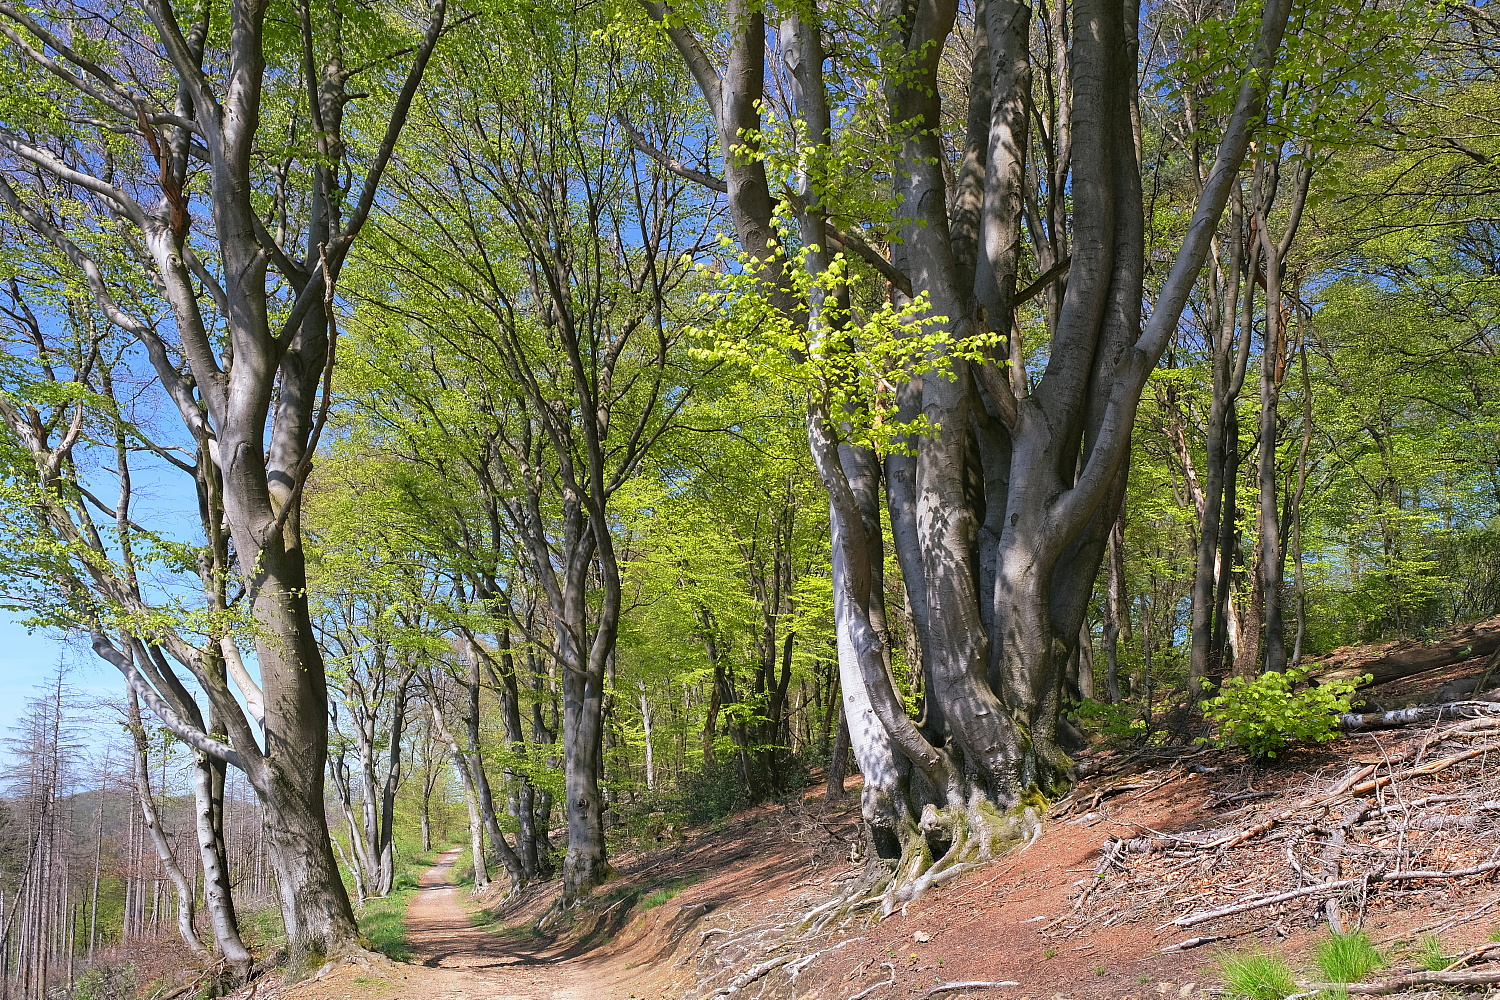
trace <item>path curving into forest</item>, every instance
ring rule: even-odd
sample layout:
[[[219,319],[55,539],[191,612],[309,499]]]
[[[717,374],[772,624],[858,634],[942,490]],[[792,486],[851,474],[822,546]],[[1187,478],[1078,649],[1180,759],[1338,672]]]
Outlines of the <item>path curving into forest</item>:
[[[613,987],[621,970],[605,961],[566,958],[550,951],[547,943],[505,938],[473,924],[450,875],[462,849],[455,848],[439,856],[437,864],[424,874],[406,915],[408,939],[416,955],[414,964],[400,966],[400,976],[376,983],[353,969],[339,971],[319,981],[305,983],[286,994],[286,1000],[341,1000],[368,997],[372,1000],[604,1000],[618,993]]]
[[[597,979],[586,974],[579,963],[548,956],[541,945],[501,937],[474,925],[459,899],[460,890],[451,879],[452,869],[462,850],[455,848],[439,856],[438,863],[424,874],[407,913],[408,938],[421,968],[432,971],[427,975],[413,971],[413,981],[422,983],[421,993],[412,993],[413,1000],[560,1000],[589,1000],[600,995],[596,988]]]

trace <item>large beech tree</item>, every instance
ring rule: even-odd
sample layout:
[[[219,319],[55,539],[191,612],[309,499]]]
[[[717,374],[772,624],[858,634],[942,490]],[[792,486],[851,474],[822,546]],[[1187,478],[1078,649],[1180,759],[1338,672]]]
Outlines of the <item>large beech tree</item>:
[[[269,849],[294,959],[310,962],[354,952],[357,927],[332,854],[324,813],[327,695],[323,663],[308,614],[299,499],[326,412],[336,333],[334,295],[339,272],[372,207],[410,105],[448,17],[444,0],[423,8],[254,0],[181,6],[150,0],[91,12],[68,4],[0,7],[6,94],[0,102],[0,196],[11,224],[66,263],[58,281],[82,289],[105,320],[137,339],[194,455],[210,551],[233,552],[233,565],[219,567],[252,635],[261,678],[252,680],[226,630],[231,607],[211,608],[205,636],[155,608],[96,555],[82,555],[89,590],[71,595],[76,627],[91,634],[95,651],[118,667],[146,706],[200,754],[243,769],[265,807]],[[161,649],[191,671],[224,728],[207,727]],[[246,713],[229,685],[232,675],[252,710]],[[166,441],[156,449],[165,460],[177,450]]]
[[[642,0],[691,70],[714,117],[724,177],[678,165],[726,194],[739,244],[761,280],[760,295],[793,325],[807,325],[808,358],[858,346],[858,333],[828,307],[844,290],[796,278],[796,267],[822,276],[840,250],[885,278],[896,301],[920,295],[961,346],[993,332],[988,358],[938,344],[931,370],[896,387],[899,416],[919,431],[885,457],[859,443],[846,394],[828,380],[810,394],[807,426],[813,456],[830,497],[840,669],[853,747],[865,777],[862,807],[877,857],[913,859],[893,885],[886,906],[1023,831],[999,814],[1065,782],[1070,763],[1058,740],[1062,683],[1123,492],[1134,414],[1147,378],[1175,331],[1254,133],[1289,12],[1289,0],[1272,0],[1242,52],[1218,146],[1187,228],[1147,318],[1140,125],[1140,6],[1091,0],[1056,5],[1038,14],[1019,0],[978,0],[967,24],[952,0],[883,3],[870,23],[846,11],[730,0],[716,24]],[[910,718],[891,684],[882,592],[882,484],[886,514],[920,646],[926,698],[921,720]],[[884,227],[858,228],[865,220],[847,212],[855,162],[866,176],[889,177],[894,215]],[[1048,342],[1038,378],[1026,377],[1018,307],[1040,293]],[[967,78],[967,118],[959,149],[945,148],[944,95]],[[847,113],[863,100],[882,107],[886,142],[870,143],[869,119]],[[790,125],[778,133],[762,117],[773,106]],[[795,220],[795,235],[779,233],[777,210]],[[1018,289],[1024,269],[1041,264],[1036,283]],[[893,244],[889,260],[872,247],[882,236]],[[880,93],[859,92],[874,74]]]

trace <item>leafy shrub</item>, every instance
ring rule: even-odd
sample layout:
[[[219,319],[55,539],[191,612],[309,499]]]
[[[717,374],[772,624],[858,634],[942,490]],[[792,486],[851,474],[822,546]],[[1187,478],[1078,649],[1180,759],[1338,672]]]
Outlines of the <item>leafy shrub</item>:
[[[735,765],[731,763],[716,762],[701,771],[684,776],[681,782],[681,808],[690,823],[704,823],[720,819],[749,804],[748,797]]]
[[[1385,964],[1383,957],[1363,932],[1355,932],[1348,934],[1334,934],[1314,949],[1314,959],[1328,981],[1336,983],[1351,983],[1363,981],[1368,973],[1380,968]]]
[[[1350,699],[1357,687],[1368,680],[1368,676],[1349,681],[1335,681],[1319,685],[1306,684],[1309,672],[1306,668],[1292,668],[1282,673],[1268,672],[1254,679],[1232,678],[1225,682],[1219,694],[1204,703],[1205,713],[1216,725],[1216,743],[1221,746],[1237,745],[1245,747],[1257,758],[1273,758],[1294,741],[1328,741],[1337,736],[1337,718],[1350,710]]]
[[[1225,984],[1225,994],[1238,1000],[1282,1000],[1297,991],[1293,970],[1283,958],[1263,953],[1224,955],[1219,960],[1220,968]]]
[[[1139,716],[1137,707],[1125,702],[1116,704],[1086,699],[1077,709],[1077,717],[1088,733],[1100,736],[1108,746],[1118,746],[1135,741],[1147,733],[1147,722]]]

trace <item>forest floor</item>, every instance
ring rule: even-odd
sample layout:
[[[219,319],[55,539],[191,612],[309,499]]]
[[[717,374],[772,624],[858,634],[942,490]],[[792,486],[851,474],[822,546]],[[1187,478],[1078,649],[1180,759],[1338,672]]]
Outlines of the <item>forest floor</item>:
[[[1285,955],[1301,977],[1318,978],[1308,956],[1328,935],[1328,916],[1363,929],[1386,954],[1391,968],[1365,977],[1379,981],[1434,962],[1483,979],[1500,904],[1500,721],[1489,718],[1354,735],[1258,767],[1234,752],[1188,746],[1088,752],[1092,774],[1049,813],[1044,835],[1033,845],[939,888],[882,921],[863,908],[817,936],[797,936],[805,914],[854,883],[863,867],[850,856],[857,839],[857,778],[842,802],[828,806],[815,791],[754,809],[665,845],[616,854],[618,875],[561,926],[544,935],[533,928],[553,900],[544,886],[495,916],[482,909],[496,902],[449,885],[454,850],[429,871],[408,910],[408,938],[418,960],[386,977],[351,968],[288,989],[262,990],[256,1000],[581,1000],[739,997],[769,1000],[910,1000],[1005,997],[1045,1000],[1148,1000],[1215,995],[1223,990],[1218,958],[1229,951]],[[1235,904],[1246,911],[1174,926]],[[1425,986],[1402,997],[1456,996]],[[1447,685],[1454,670],[1434,672]]]

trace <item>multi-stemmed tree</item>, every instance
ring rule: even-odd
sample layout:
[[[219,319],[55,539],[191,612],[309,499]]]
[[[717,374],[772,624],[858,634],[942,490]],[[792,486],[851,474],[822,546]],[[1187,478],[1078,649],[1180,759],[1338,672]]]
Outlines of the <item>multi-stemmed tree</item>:
[[[997,815],[1063,782],[1070,764],[1058,739],[1063,677],[1122,496],[1134,414],[1147,378],[1169,341],[1206,256],[1263,108],[1290,5],[1272,0],[1239,56],[1241,72],[1192,216],[1146,318],[1146,247],[1139,109],[1141,8],[1082,0],[1039,14],[1016,0],[982,0],[963,24],[958,4],[941,0],[881,5],[871,23],[845,10],[730,2],[717,24],[644,0],[698,83],[717,127],[722,179],[681,167],[725,192],[739,242],[761,284],[757,294],[791,330],[806,330],[797,359],[827,366],[836,353],[860,349],[862,336],[832,254],[841,250],[886,280],[897,302],[913,295],[950,335],[923,343],[924,372],[862,399],[830,375],[809,393],[808,438],[832,508],[833,567],[842,679],[854,750],[865,776],[864,813],[879,857],[916,857],[890,901],[940,875],[921,861],[924,835],[945,869],[1020,832]],[[927,701],[921,723],[909,717],[892,687],[880,576],[884,519],[889,525],[920,645]],[[858,432],[893,389],[896,418],[913,432],[882,458]],[[875,227],[852,194],[855,163],[870,181],[865,206],[886,198],[894,217]],[[946,146],[945,98],[966,87],[967,117],[952,147]],[[1028,329],[1019,312],[1037,294],[1044,296],[1042,330]],[[1034,385],[1022,362],[1042,338],[1044,361]],[[882,238],[894,244],[889,261],[870,247]],[[1046,268],[1022,288],[1028,267]]]

